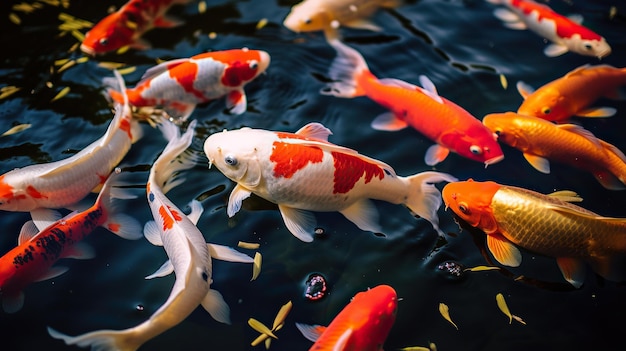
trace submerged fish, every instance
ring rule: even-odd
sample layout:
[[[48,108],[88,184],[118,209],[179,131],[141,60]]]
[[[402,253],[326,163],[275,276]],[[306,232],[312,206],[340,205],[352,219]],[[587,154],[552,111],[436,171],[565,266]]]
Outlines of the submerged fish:
[[[379,285],[366,291],[357,293],[350,302],[332,321],[327,327],[319,325],[308,325],[296,322],[296,326],[306,338],[314,342],[309,351],[338,350],[380,351],[395,321],[397,310],[398,299],[395,290],[387,285]]]
[[[135,219],[120,213],[116,213],[111,202],[111,187],[115,176],[110,176],[106,182],[93,206],[84,211],[71,213],[39,231],[32,221],[28,221],[23,227],[18,240],[18,246],[0,257],[0,291],[4,311],[12,313],[21,309],[24,302],[24,289],[33,282],[54,278],[65,272],[68,268],[53,266],[60,258],[69,258],[86,259],[94,256],[89,247],[79,245],[81,240],[94,231],[97,227],[101,226],[123,238],[134,240],[141,238],[141,229],[139,224]]]
[[[449,183],[443,189],[442,194],[445,205],[468,224],[485,232],[489,250],[500,264],[516,267],[521,263],[521,255],[516,245],[536,253],[556,258],[559,267],[565,279],[576,287],[580,287],[584,281],[585,269],[583,262],[588,262],[595,272],[607,279],[615,281],[622,281],[626,279],[625,265],[626,253],[626,219],[604,217],[568,202],[581,201],[574,192],[559,192],[548,195],[517,187],[502,185],[492,181],[483,182],[467,181]]]
[[[76,204],[91,192],[103,184],[113,169],[125,157],[131,146],[141,135],[141,128],[137,121],[133,118],[128,104],[122,95],[120,103],[116,103],[115,110],[115,115],[106,132],[103,136],[74,155],[68,158],[49,163],[36,164],[12,170],[0,176],[0,210],[25,212],[30,211],[33,219],[40,228],[56,220],[48,208],[64,208]],[[123,81],[120,75],[116,72],[117,81],[123,88]]]
[[[168,144],[151,168],[147,186],[147,198],[155,220],[147,223],[144,230],[145,237],[153,244],[163,246],[170,259],[157,271],[145,279],[164,276],[174,272],[177,277],[167,301],[146,321],[134,327],[123,330],[100,330],[73,337],[65,335],[49,327],[48,331],[52,337],[63,340],[68,345],[88,346],[101,350],[135,350],[152,338],[179,324],[201,304],[213,318],[223,323],[230,323],[230,309],[219,292],[210,288],[212,281],[212,265],[211,256],[230,261],[252,263],[252,258],[233,249],[219,245],[207,244],[202,234],[195,225],[203,211],[198,201],[191,202],[192,212],[187,216],[165,196],[165,192],[183,182],[182,178],[172,176],[182,170],[190,168],[195,164],[195,159],[188,157],[178,158],[191,144],[195,128],[195,120],[189,124],[187,131],[181,137],[176,126],[168,122],[161,126],[169,140]]]
[[[268,52],[244,48],[203,53],[187,58],[183,58],[164,62],[146,71],[141,80],[135,87],[126,90],[130,104],[137,107],[150,106],[162,107],[172,119],[179,122],[186,120],[198,104],[205,103],[226,96],[226,104],[232,114],[240,114],[246,111],[247,103],[244,86],[266,70],[270,62],[270,57]],[[119,91],[108,90],[114,102],[122,100],[122,95]]]
[[[176,4],[186,4],[192,0],[130,0],[117,11],[108,15],[98,22],[91,30],[87,32],[80,48],[85,53],[92,56],[109,52],[114,51],[126,46],[130,46],[139,49],[145,49],[149,47],[149,44],[141,38],[144,33],[156,27],[162,27],[166,28],[176,26],[180,24],[177,20],[167,18],[166,13],[170,7]]]
[[[583,19],[579,14],[566,17],[554,12],[549,6],[529,0],[487,0],[492,3],[505,5],[507,9],[499,8],[494,11],[495,16],[502,20],[508,28],[520,30],[529,29],[553,43],[544,48],[545,55],[551,57],[558,56],[570,51],[583,55],[601,58],[607,56],[611,53],[611,48],[604,38],[581,24]]]
[[[505,157],[495,136],[475,117],[458,105],[438,95],[435,85],[423,75],[420,79],[424,88],[396,79],[378,79],[370,72],[364,59],[357,51],[336,40],[331,40],[330,44],[336,49],[338,55],[330,69],[330,76],[334,81],[322,93],[339,97],[350,98],[364,95],[392,111],[390,111],[376,118],[372,123],[372,128],[392,131],[404,128],[409,125],[437,144],[428,149],[425,158],[426,165],[435,165],[445,159],[451,151],[469,159],[489,165],[500,161]]]
[[[209,160],[209,166],[214,165],[227,177],[237,183],[230,196],[227,210],[228,216],[233,216],[241,207],[242,201],[253,193],[278,205],[279,209],[287,227],[296,237],[307,242],[312,241],[315,230],[315,217],[308,211],[338,211],[364,231],[380,232],[378,212],[370,199],[382,200],[395,204],[404,204],[416,214],[428,220],[439,233],[437,211],[441,203],[440,192],[432,183],[456,180],[451,175],[437,172],[425,172],[406,177],[397,176],[394,170],[387,164],[360,154],[353,150],[327,142],[330,131],[319,123],[311,123],[292,133],[245,128],[211,134],[205,141],[204,150]]]
[[[295,32],[328,31],[333,31],[342,26],[378,31],[382,29],[368,19],[381,8],[393,8],[402,4],[403,0],[305,0],[293,6],[283,23],[285,27]]]
[[[521,81],[517,83],[517,89],[524,99],[517,111],[519,114],[533,116],[560,123],[569,120],[572,116],[587,117],[610,117],[616,113],[615,108],[605,107],[589,107],[598,99],[604,97],[617,99],[626,96],[623,89],[626,85],[626,68],[616,68],[609,65],[584,65],[573,70],[562,77],[548,83],[536,90]]]
[[[610,190],[621,190],[626,189],[626,156],[615,146],[597,138],[590,132],[580,126],[572,124],[555,124],[540,118],[520,115],[512,112],[489,114],[483,118],[483,123],[491,130],[498,135],[500,141],[523,152],[525,159],[536,169],[544,173],[550,173],[550,160],[570,165],[577,168],[591,172],[601,185]]]

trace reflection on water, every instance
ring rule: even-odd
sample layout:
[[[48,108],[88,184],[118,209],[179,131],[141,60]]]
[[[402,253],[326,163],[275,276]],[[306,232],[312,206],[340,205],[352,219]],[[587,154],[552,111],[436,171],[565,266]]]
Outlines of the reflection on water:
[[[323,234],[307,245],[289,234],[275,205],[254,196],[245,202],[242,210],[229,220],[225,208],[233,184],[204,160],[185,174],[187,182],[167,194],[181,207],[192,199],[200,200],[205,210],[198,225],[208,241],[235,247],[239,241],[258,243],[263,259],[260,276],[251,282],[251,267],[214,260],[214,288],[222,293],[231,309],[232,326],[216,323],[202,308],[195,311],[185,322],[146,344],[144,350],[251,350],[250,343],[258,334],[246,322],[252,317],[270,326],[280,306],[292,300],[293,309],[271,345],[271,350],[306,350],[311,344],[295,329],[294,322],[327,325],[356,292],[381,284],[393,285],[400,298],[398,316],[385,345],[385,350],[436,343],[438,350],[617,349],[624,343],[619,322],[626,311],[624,283],[611,283],[589,273],[582,288],[574,289],[564,281],[554,259],[523,252],[522,266],[513,268],[498,265],[486,250],[484,233],[457,222],[450,211],[439,211],[444,238],[439,238],[426,221],[413,217],[405,207],[377,202],[384,236],[361,231],[338,213],[316,213]],[[76,49],[77,39],[69,32],[59,31],[61,12],[96,23],[111,5],[120,6],[124,1],[96,2],[69,0],[67,8],[44,3],[30,14],[13,10],[17,0],[2,4],[1,18],[0,85],[22,88],[0,102],[0,133],[25,122],[33,127],[12,135],[0,137],[0,171],[67,158],[104,134],[113,113],[103,94],[102,79],[113,75],[102,63],[120,63],[128,86],[133,86],[156,61],[187,57],[206,51],[245,47],[266,50],[273,58],[267,73],[246,86],[249,111],[237,117],[227,113],[223,99],[199,106],[190,118],[199,120],[193,151],[202,157],[202,141],[213,132],[245,126],[293,132],[312,120],[322,123],[333,131],[329,140],[390,164],[402,176],[431,169],[423,163],[423,154],[432,143],[410,127],[397,132],[374,131],[370,121],[386,110],[367,98],[341,99],[318,94],[328,80],[328,68],[336,54],[320,33],[292,33],[281,25],[294,1],[207,1],[207,11],[199,14],[197,3],[172,8],[171,14],[183,20],[185,25],[168,29],[156,29],[144,35],[153,49],[109,54],[85,61]],[[343,28],[344,41],[361,52],[375,75],[418,83],[418,75],[425,74],[436,84],[439,93],[481,118],[488,113],[516,110],[522,99],[513,87],[519,79],[538,87],[581,65],[604,63],[623,68],[626,55],[626,11],[619,1],[550,1],[551,7],[564,13],[584,13],[585,24],[604,35],[614,52],[602,61],[569,53],[556,59],[543,56],[544,41],[531,32],[506,29],[492,14],[493,5],[482,1],[421,0],[378,13],[373,20],[385,29],[381,33]],[[171,289],[175,277],[145,280],[166,259],[164,251],[144,240],[129,242],[98,228],[87,240],[95,249],[96,257],[90,260],[65,260],[59,263],[71,268],[65,275],[27,287],[24,309],[14,314],[0,314],[4,343],[16,350],[69,349],[46,333],[46,325],[71,335],[104,328],[119,329],[140,324],[161,306]],[[483,165],[452,154],[434,169],[465,179],[492,180],[545,193],[567,188],[583,196],[582,206],[605,216],[626,217],[624,192],[606,191],[586,172],[553,163],[549,176],[535,171],[517,150],[503,145],[506,159],[485,169]],[[125,211],[143,222],[151,219],[143,191],[149,168],[167,142],[157,130],[143,123],[144,137],[135,144],[122,163],[138,196],[121,204]],[[623,133],[626,128],[626,102],[601,98],[600,105],[616,107],[618,113],[612,118],[574,120],[601,138],[626,151]],[[1,212],[4,234],[0,239],[0,253],[14,248],[21,225],[29,218],[27,214]],[[325,295],[317,300],[305,296],[322,285],[311,287],[310,274],[320,274],[325,280]],[[526,324],[508,320],[496,305],[496,294],[502,293],[512,314],[521,317]],[[458,330],[440,315],[438,304],[445,303]],[[10,21],[7,13],[17,13],[22,21],[17,25]],[[494,266],[500,269],[468,271],[478,266]],[[64,88],[69,88],[68,95],[52,101]],[[268,19],[266,26],[256,28],[261,19]],[[68,59],[77,62],[62,70]],[[256,251],[240,249],[251,255]]]

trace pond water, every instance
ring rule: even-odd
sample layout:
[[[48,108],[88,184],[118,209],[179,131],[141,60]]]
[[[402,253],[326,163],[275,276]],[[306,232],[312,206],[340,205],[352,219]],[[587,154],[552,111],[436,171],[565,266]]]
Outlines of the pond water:
[[[208,169],[206,158],[185,174],[187,181],[167,194],[182,209],[191,199],[200,199],[205,210],[197,225],[209,242],[237,247],[239,241],[261,244],[257,250],[239,249],[251,255],[259,251],[263,257],[261,274],[251,282],[252,266],[214,260],[212,287],[221,292],[231,309],[232,326],[217,323],[200,307],[179,325],[145,344],[141,350],[261,350],[264,346],[249,346],[258,335],[247,323],[250,317],[270,325],[281,306],[291,300],[293,307],[270,350],[307,350],[311,345],[295,327],[295,322],[327,325],[356,293],[384,283],[394,287],[400,298],[397,319],[385,343],[385,351],[434,343],[438,350],[616,350],[624,348],[623,321],[626,314],[625,284],[606,281],[589,271],[583,287],[575,289],[563,280],[554,259],[524,251],[521,267],[509,268],[499,265],[486,250],[484,234],[457,223],[451,211],[439,210],[441,226],[446,235],[440,238],[427,221],[413,217],[405,207],[377,201],[384,236],[361,231],[338,213],[315,213],[324,234],[310,243],[301,242],[287,231],[276,206],[254,197],[244,201],[244,208],[230,220],[226,213],[226,202],[234,184],[214,168]],[[309,122],[320,122],[333,131],[330,141],[388,163],[402,176],[433,169],[451,174],[460,179],[491,180],[547,193],[564,189],[577,191],[584,200],[581,206],[606,216],[626,217],[626,193],[606,190],[588,172],[553,163],[551,174],[542,174],[529,165],[518,150],[503,145],[505,160],[488,167],[454,154],[434,167],[425,165],[423,155],[432,142],[410,127],[397,132],[375,131],[369,123],[385,109],[365,97],[343,99],[321,95],[335,52],[320,33],[293,33],[281,24],[296,0],[206,1],[206,12],[199,12],[197,2],[171,8],[170,13],[183,21],[180,27],[154,30],[144,35],[153,48],[104,55],[61,69],[64,58],[78,60],[84,55],[74,49],[78,38],[60,31],[62,13],[95,23],[124,1],[64,1],[65,7],[42,1],[36,10],[26,14],[14,8],[18,1],[3,2],[1,14],[0,86],[17,86],[22,89],[0,101],[0,133],[22,123],[32,127],[16,134],[0,137],[0,173],[37,163],[54,161],[69,157],[103,135],[113,114],[103,94],[102,79],[113,74],[99,62],[123,62],[124,79],[130,87],[157,61],[191,56],[207,51],[246,47],[268,51],[272,61],[266,73],[246,86],[248,110],[239,117],[227,113],[223,98],[198,107],[190,118],[199,121],[192,149],[201,156],[205,137],[218,130],[249,127],[293,132]],[[480,0],[420,0],[378,13],[371,19],[384,29],[379,32],[343,28],[343,41],[363,54],[375,76],[417,83],[419,75],[427,75],[442,94],[479,118],[491,112],[515,111],[522,100],[514,85],[520,79],[536,88],[582,65],[604,63],[623,68],[626,57],[626,8],[621,1],[551,0],[550,4],[558,13],[583,13],[585,25],[606,37],[614,52],[602,60],[570,53],[550,59],[542,53],[546,41],[531,32],[507,29],[493,15],[494,5]],[[53,279],[31,284],[25,291],[25,306],[15,314],[0,313],[3,350],[73,350],[47,334],[46,325],[72,336],[99,329],[122,329],[142,323],[167,299],[175,276],[144,280],[167,259],[164,250],[144,240],[126,241],[100,228],[84,240],[93,246],[97,256],[89,260],[62,260],[69,272]],[[139,197],[122,202],[123,210],[143,223],[152,219],[143,192],[149,168],[167,143],[159,131],[142,122],[143,135],[122,162]],[[602,99],[597,104],[618,109],[613,118],[574,120],[602,139],[626,151],[626,102]],[[22,224],[30,218],[28,213],[1,212],[3,234],[0,238],[0,254],[14,248]],[[326,277],[327,296],[314,301],[305,298],[306,280],[314,272]],[[499,270],[465,272],[458,278],[439,268],[447,263],[464,267],[497,266]],[[498,293],[503,295],[511,312],[526,322],[510,321],[495,304]],[[446,303],[457,329],[440,315],[439,303]],[[52,99],[67,86],[70,93],[57,100]],[[20,18],[19,25],[10,20],[11,12]]]

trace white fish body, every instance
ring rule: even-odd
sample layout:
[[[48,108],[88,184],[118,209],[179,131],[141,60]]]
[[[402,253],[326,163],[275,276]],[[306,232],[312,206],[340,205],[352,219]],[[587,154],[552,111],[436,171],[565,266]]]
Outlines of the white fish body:
[[[377,210],[369,199],[381,200],[396,204],[404,204],[418,215],[430,221],[434,228],[439,232],[437,212],[442,200],[439,191],[432,183],[444,181],[454,181],[454,177],[444,173],[434,172],[424,172],[408,177],[397,176],[389,165],[363,155],[351,149],[329,143],[326,138],[332,133],[320,123],[310,123],[295,133],[288,133],[246,128],[213,134],[206,139],[204,149],[211,165],[215,165],[224,175],[237,183],[229,198],[228,215],[232,216],[240,209],[242,201],[253,193],[278,205],[286,225],[294,235],[304,241],[312,241],[315,224],[314,216],[307,211],[339,211],[361,229],[380,233]]]
[[[191,143],[196,122],[192,120],[185,134],[179,136],[178,129],[173,123],[164,122],[164,133],[170,137],[170,141],[151,169],[147,187],[147,197],[155,221],[148,222],[144,229],[145,236],[153,244],[163,246],[169,258],[157,271],[145,279],[164,276],[174,271],[176,279],[167,301],[146,321],[134,327],[123,330],[100,330],[73,337],[67,336],[49,328],[50,335],[63,340],[69,345],[90,346],[98,350],[135,350],[147,341],[180,323],[201,304],[217,321],[230,324],[230,310],[220,293],[210,288],[212,273],[211,255],[217,258],[235,262],[253,262],[252,258],[233,249],[206,243],[204,237],[195,224],[202,213],[202,207],[197,200],[191,201],[192,212],[187,216],[164,195],[166,191],[183,182],[181,178],[171,177],[175,172],[192,167],[196,160],[192,157],[177,158]]]

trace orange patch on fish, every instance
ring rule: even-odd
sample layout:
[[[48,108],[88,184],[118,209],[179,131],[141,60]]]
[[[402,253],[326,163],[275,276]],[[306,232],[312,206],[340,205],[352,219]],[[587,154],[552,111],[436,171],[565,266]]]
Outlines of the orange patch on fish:
[[[107,225],[107,229],[114,233],[118,233],[119,232],[121,227],[119,223],[110,223]]]
[[[28,186],[26,189],[26,191],[32,198],[36,198],[38,199],[42,198],[46,198],[48,197],[42,194],[32,186]]]
[[[0,197],[4,200],[9,200],[14,197],[13,196],[13,187],[5,182],[4,181],[4,175],[0,176]]]
[[[202,100],[205,100],[205,98],[201,91],[199,91],[194,87],[194,83],[196,82],[198,74],[198,64],[190,60],[183,65],[182,64],[176,65],[168,70],[171,78],[175,80],[185,91],[192,94]]]
[[[222,82],[225,86],[236,87],[242,85],[246,81],[250,80],[256,75],[257,69],[253,69],[247,62],[236,61],[234,62],[226,68],[222,77]]]
[[[168,205],[167,209],[163,206],[162,205],[159,209],[159,213],[163,220],[163,231],[169,230],[173,227],[174,223],[179,221],[183,219],[182,218],[180,214],[176,211],[172,211],[170,207]]]
[[[335,170],[334,177],[334,185],[333,194],[346,193],[350,191],[363,175],[365,175],[365,184],[369,183],[375,176],[382,180],[384,177],[384,170],[377,165],[367,162],[357,157],[337,152],[333,152],[334,166]]]
[[[132,135],[130,119],[124,118],[120,121],[120,130],[124,131],[128,135],[129,139],[132,139]]]
[[[273,142],[273,151],[270,157],[270,161],[275,163],[274,170],[274,176],[279,177],[290,178],[299,170],[305,167],[310,163],[318,163],[322,161],[323,157],[323,152],[319,147],[315,147],[281,142]]]

